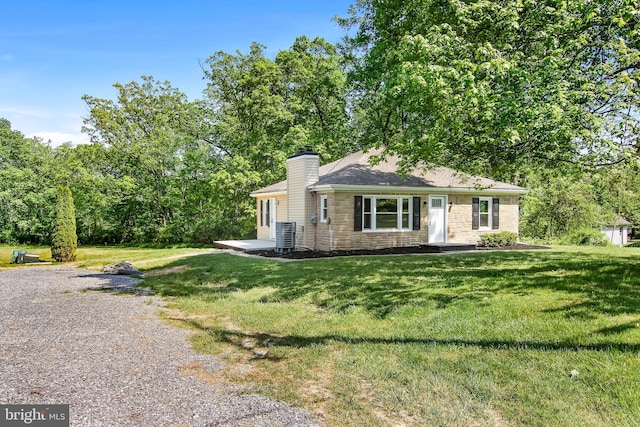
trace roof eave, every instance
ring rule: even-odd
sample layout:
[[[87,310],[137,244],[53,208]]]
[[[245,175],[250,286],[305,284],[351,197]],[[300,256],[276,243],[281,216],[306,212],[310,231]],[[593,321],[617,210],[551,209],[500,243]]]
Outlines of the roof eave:
[[[287,191],[285,190],[278,190],[262,192],[258,191],[250,193],[250,196],[253,197],[275,196],[287,195]]]
[[[369,185],[323,184],[325,185],[310,185],[307,190],[318,192],[334,192],[338,191],[349,192],[360,192],[364,193],[369,192],[401,192],[419,194],[439,193],[456,194],[475,194],[482,193],[500,195],[522,195],[527,193],[527,189],[505,189],[488,187],[479,189],[466,187],[427,187],[399,186]]]

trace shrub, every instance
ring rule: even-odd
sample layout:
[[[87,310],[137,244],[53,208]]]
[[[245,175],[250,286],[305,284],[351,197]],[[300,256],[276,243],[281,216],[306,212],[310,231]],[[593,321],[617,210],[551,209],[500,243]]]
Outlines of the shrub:
[[[52,232],[51,252],[52,258],[59,262],[74,261],[76,257],[77,245],[77,239],[75,213],[75,209],[71,192],[69,188],[60,186],[58,189],[58,193],[53,233]]]
[[[498,248],[514,246],[517,244],[518,234],[511,232],[507,232],[505,231],[503,232],[486,234],[482,235],[478,246],[483,247],[494,247]]]
[[[567,234],[565,238],[563,243],[572,245],[595,246],[605,246],[609,243],[607,237],[602,233],[598,230],[590,228],[584,228],[582,229],[574,230]]]

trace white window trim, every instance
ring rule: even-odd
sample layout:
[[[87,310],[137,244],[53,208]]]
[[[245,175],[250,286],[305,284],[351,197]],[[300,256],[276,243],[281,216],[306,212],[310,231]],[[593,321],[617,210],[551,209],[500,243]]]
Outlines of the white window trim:
[[[493,215],[492,217],[493,199],[490,197],[480,197],[479,199],[478,216],[478,220],[479,230],[492,230],[492,223]],[[487,213],[488,217],[487,226],[481,226],[481,215],[483,214],[480,209],[483,200],[488,202],[488,211]]]
[[[409,232],[413,230],[413,207],[412,196],[397,196],[375,195],[364,195],[362,205],[362,232],[366,233],[377,232]],[[408,199],[408,224],[407,228],[376,228],[376,199],[395,199],[397,202],[397,225],[402,223],[402,204],[399,200]],[[364,207],[366,198],[371,200],[371,228],[365,228],[365,211]]]
[[[320,222],[323,223],[327,223],[328,215],[328,200],[327,195],[321,195],[320,198]]]

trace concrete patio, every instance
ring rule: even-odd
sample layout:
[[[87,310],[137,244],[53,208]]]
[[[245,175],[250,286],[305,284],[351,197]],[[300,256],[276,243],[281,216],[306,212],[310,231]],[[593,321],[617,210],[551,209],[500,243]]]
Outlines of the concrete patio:
[[[214,246],[218,248],[230,249],[242,251],[247,252],[247,251],[270,250],[275,250],[275,241],[263,240],[224,240],[222,241],[215,241]]]

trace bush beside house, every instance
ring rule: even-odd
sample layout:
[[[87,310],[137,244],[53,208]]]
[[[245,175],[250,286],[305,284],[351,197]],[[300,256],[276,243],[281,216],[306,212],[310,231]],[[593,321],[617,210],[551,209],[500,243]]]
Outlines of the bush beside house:
[[[478,244],[479,247],[498,248],[517,246],[518,234],[516,233],[504,231],[504,232],[486,234],[482,235],[480,240]]]

